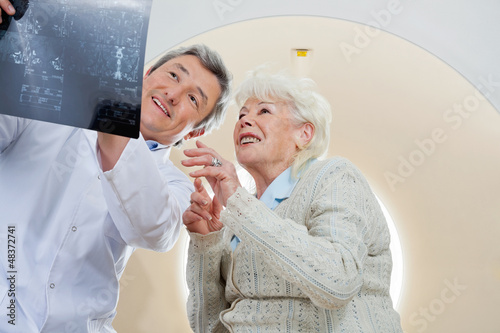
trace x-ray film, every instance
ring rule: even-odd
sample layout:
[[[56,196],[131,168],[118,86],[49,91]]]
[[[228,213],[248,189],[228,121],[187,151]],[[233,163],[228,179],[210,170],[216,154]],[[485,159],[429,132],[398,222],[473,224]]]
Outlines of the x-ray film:
[[[2,15],[3,22],[0,26],[0,113],[95,130],[136,138],[139,134],[143,68],[147,33],[151,4],[151,0],[12,0],[17,15],[11,17]]]

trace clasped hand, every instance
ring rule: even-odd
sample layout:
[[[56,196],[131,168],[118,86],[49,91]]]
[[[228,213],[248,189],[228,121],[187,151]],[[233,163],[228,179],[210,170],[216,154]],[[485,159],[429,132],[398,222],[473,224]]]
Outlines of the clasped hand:
[[[221,229],[223,225],[220,221],[220,214],[224,206],[226,206],[228,198],[241,186],[234,165],[230,162],[222,158],[214,149],[210,148],[201,142],[196,141],[197,148],[184,150],[184,153],[189,159],[181,161],[182,165],[187,167],[198,166],[203,166],[203,168],[189,173],[190,176],[194,178],[195,191],[191,195],[191,204],[183,215],[183,221],[189,231],[199,233],[204,235]],[[214,193],[213,201],[202,184],[200,177],[205,177],[210,185]],[[214,157],[221,161],[222,166],[212,166],[212,162]]]

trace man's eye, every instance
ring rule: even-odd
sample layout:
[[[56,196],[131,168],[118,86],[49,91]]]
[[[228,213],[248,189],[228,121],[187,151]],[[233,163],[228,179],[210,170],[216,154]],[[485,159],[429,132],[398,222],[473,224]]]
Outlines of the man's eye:
[[[198,105],[198,103],[195,97],[194,96],[190,96],[191,101],[196,105]]]
[[[266,109],[262,109],[261,112],[262,113],[270,113],[270,111]]]
[[[178,75],[172,72],[170,72],[171,77],[175,79],[179,78],[176,76]]]
[[[245,115],[246,114],[240,114],[238,118],[239,119],[243,118]]]

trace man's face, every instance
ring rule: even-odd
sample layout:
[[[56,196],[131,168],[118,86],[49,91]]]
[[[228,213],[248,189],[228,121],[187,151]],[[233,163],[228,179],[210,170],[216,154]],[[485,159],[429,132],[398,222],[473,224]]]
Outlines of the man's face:
[[[215,75],[203,66],[197,57],[190,55],[184,55],[170,60],[145,77],[143,83],[141,114],[141,133],[146,140],[154,140],[166,145],[172,145],[183,138],[188,139],[203,134],[197,131],[193,131],[194,126],[207,116],[213,108],[221,92],[220,86]]]

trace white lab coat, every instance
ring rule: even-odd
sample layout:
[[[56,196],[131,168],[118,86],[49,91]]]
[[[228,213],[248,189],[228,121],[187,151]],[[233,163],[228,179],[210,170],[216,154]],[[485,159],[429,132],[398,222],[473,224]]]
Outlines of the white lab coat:
[[[131,139],[113,170],[103,173],[99,165],[96,132],[60,125],[0,115],[0,245],[0,332],[113,332],[111,322],[114,317],[118,298],[119,279],[133,250],[138,247],[160,251],[169,250],[177,240],[182,222],[181,215],[189,203],[189,196],[193,189],[189,179],[168,160],[168,149],[150,152],[143,138]]]

